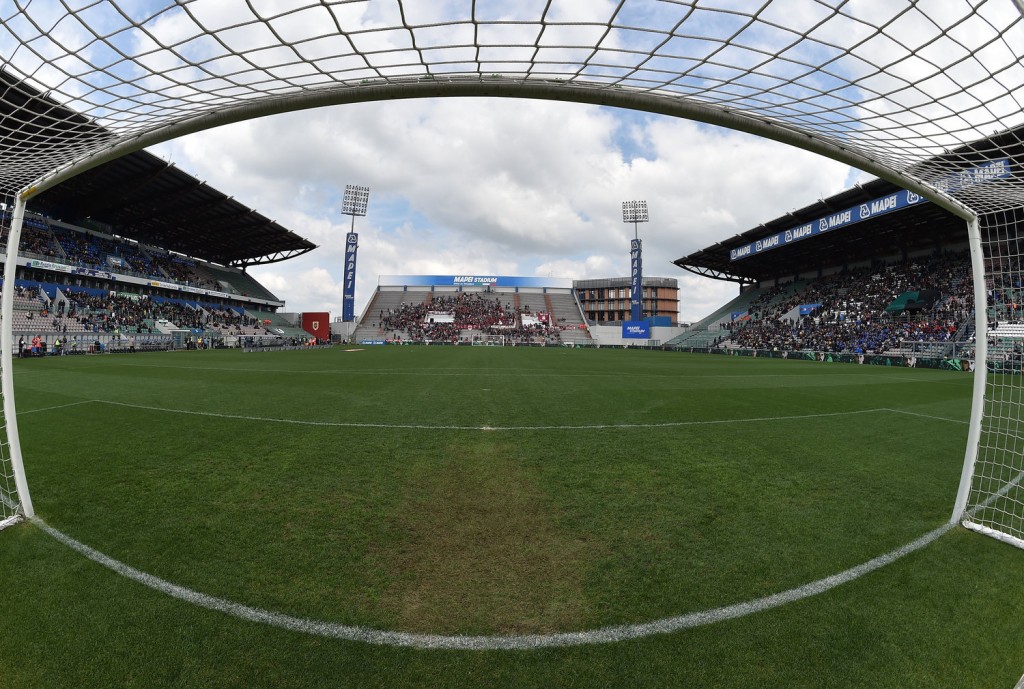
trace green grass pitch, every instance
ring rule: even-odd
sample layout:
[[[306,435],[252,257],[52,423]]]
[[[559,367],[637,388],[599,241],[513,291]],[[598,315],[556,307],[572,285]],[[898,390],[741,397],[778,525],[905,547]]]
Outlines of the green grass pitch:
[[[245,354],[233,351],[58,358],[14,363],[26,471],[37,513],[49,525],[116,560],[195,592],[296,618],[380,630],[443,635],[542,635],[638,624],[763,598],[837,574],[909,543],[948,521],[957,488],[970,408],[971,376],[952,372],[625,350],[392,347]],[[885,567],[813,597],[736,619],[622,642],[533,650],[420,650],[340,640],[246,621],[161,594],[87,559],[29,523],[0,532],[0,687],[632,687],[1012,687],[1024,669],[1024,552],[959,528]]]

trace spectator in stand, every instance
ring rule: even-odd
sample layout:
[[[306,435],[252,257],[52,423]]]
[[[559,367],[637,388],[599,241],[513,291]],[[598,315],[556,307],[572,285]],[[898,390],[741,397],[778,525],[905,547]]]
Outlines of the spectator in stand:
[[[740,347],[786,351],[804,350],[879,354],[919,343],[947,342],[953,339],[973,310],[972,287],[969,275],[969,257],[965,254],[946,254],[926,260],[919,259],[900,266],[848,271],[813,282],[792,297],[777,303],[772,300],[782,292],[779,287],[768,289],[751,303],[751,318],[735,330],[731,340]],[[940,290],[940,296],[928,309],[913,313],[890,314],[885,310],[902,292],[926,290]],[[801,304],[821,304],[809,314],[795,317],[790,314]]]

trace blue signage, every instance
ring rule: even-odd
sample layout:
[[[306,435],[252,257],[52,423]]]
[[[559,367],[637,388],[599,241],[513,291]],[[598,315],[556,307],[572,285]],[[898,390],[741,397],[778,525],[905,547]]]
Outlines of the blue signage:
[[[997,179],[1009,177],[1011,173],[1009,159],[996,159],[985,164],[959,171],[941,180],[933,182],[933,186],[946,193],[954,193],[965,188]]]
[[[643,296],[642,285],[642,240],[636,239],[631,241],[630,259],[631,257],[631,317],[632,321],[639,321],[643,318],[642,307],[642,300]]]
[[[344,266],[342,322],[354,322],[354,306],[356,271],[356,257],[358,245],[358,234],[351,232],[346,235]]]
[[[799,315],[802,316],[810,315],[815,309],[820,309],[822,305],[819,303],[812,304],[803,304],[799,306]]]
[[[906,190],[900,191],[836,212],[813,221],[758,240],[730,251],[730,261],[736,261],[805,239],[849,226],[865,220],[916,205],[930,202],[913,192]],[[963,170],[943,180],[936,182],[933,186],[948,193],[981,183],[1010,176],[1010,160],[1000,159],[972,168]]]
[[[650,335],[650,324],[646,321],[625,321],[622,325],[622,338],[627,339],[649,339]]]
[[[572,280],[565,278],[522,277],[487,275],[420,275],[416,276],[402,275],[381,275],[379,279],[379,285],[386,286],[458,286],[481,287],[536,287],[567,288],[572,287]]]

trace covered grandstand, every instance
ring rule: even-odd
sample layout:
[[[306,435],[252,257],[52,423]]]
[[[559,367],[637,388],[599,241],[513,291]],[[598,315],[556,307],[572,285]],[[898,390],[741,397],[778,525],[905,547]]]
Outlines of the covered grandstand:
[[[285,303],[246,272],[246,267],[288,259],[317,248],[311,242],[149,152],[138,151],[89,170],[35,197],[26,213],[15,278],[16,296],[12,322],[15,340],[39,335],[51,350],[58,341],[66,351],[163,348],[215,343],[266,342],[304,336],[304,332],[275,315]],[[41,126],[55,119],[68,123],[69,135],[84,129],[101,136],[103,130],[0,69],[0,137],[7,141],[30,140],[35,136],[35,126],[14,120],[10,113],[15,106],[32,109]],[[6,254],[12,203],[7,199],[0,207],[0,253]]]
[[[676,265],[695,274],[739,283],[739,295],[666,344],[673,347],[751,352],[807,352],[858,355],[884,354],[945,360],[974,357],[974,304],[966,226],[961,218],[884,180],[875,179],[790,213],[675,261]],[[1022,340],[1009,326],[1022,320],[1021,283],[988,278],[990,340],[1006,353],[1020,348]],[[1024,156],[1023,128],[1016,128],[955,152],[959,157],[994,144],[1013,154],[1010,158],[992,160],[979,156],[953,183],[966,187],[1008,175]],[[1017,271],[1007,258],[998,274]],[[1002,260],[992,256],[990,264]]]

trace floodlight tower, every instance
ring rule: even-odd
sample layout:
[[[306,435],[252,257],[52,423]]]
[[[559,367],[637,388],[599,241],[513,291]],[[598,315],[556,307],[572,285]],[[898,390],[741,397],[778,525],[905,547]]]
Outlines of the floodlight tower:
[[[358,236],[354,230],[355,216],[366,216],[370,189],[364,186],[346,185],[343,199],[342,214],[352,216],[350,231],[346,236],[345,251],[345,261],[343,295],[343,322],[354,322],[354,300],[356,269],[356,257],[358,245]]]
[[[622,206],[623,223],[634,223],[634,238],[631,242],[631,321],[641,321],[643,317],[642,262],[642,243],[638,236],[638,223],[649,221],[647,202],[643,201],[623,201]]]

